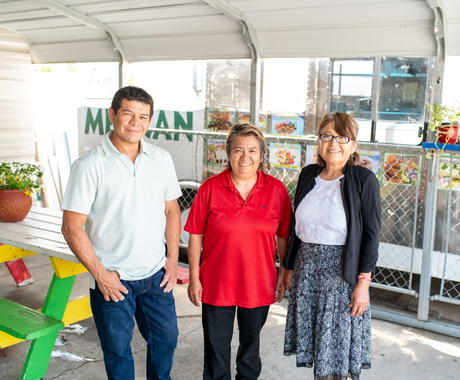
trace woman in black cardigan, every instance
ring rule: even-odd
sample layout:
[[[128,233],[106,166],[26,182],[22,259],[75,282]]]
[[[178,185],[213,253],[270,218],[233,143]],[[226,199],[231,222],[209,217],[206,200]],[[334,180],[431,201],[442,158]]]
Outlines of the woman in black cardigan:
[[[285,355],[297,355],[297,367],[310,367],[314,365],[315,379],[334,380],[358,379],[362,368],[371,368],[371,322],[368,287],[377,261],[381,220],[381,206],[379,185],[374,172],[359,166],[359,155],[356,151],[358,126],[355,120],[345,113],[336,112],[324,115],[318,134],[318,163],[303,168],[298,181],[294,204],[295,212],[291,226],[291,237],[288,251],[283,260],[283,265],[287,270],[285,281],[290,293],[284,351]]]

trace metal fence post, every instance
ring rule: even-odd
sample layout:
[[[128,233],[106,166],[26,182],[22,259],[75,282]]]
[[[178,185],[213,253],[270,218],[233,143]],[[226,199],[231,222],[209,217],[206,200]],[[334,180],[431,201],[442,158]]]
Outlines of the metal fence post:
[[[431,282],[432,260],[432,254],[434,246],[435,228],[435,221],[437,200],[438,174],[440,156],[436,150],[434,153],[428,168],[426,199],[426,204],[423,241],[423,246],[422,261],[418,310],[418,320],[427,321],[429,314],[429,302]]]

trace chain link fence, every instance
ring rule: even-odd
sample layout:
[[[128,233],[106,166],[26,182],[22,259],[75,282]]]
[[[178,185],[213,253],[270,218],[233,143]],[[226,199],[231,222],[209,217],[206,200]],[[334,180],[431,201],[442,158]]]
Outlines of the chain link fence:
[[[432,260],[433,276],[441,279],[439,285],[439,292],[429,298],[432,300],[436,300],[460,305],[460,219],[459,215],[460,197],[460,156],[457,154],[443,154],[440,159],[438,179],[437,209],[440,211],[437,216],[435,233],[439,241],[435,243]],[[434,290],[438,288],[437,283]]]

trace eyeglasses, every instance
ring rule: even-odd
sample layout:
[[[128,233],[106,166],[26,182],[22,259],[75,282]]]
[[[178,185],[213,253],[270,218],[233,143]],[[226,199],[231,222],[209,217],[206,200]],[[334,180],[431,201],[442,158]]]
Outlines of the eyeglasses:
[[[336,139],[337,142],[341,144],[346,144],[351,140],[355,140],[351,138],[344,136],[333,136],[329,134],[320,134],[319,137],[320,140],[324,142],[330,142],[334,139]]]

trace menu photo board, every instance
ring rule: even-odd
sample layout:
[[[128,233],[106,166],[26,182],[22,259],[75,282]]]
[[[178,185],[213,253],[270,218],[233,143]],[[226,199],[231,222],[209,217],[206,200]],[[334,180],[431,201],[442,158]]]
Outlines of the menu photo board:
[[[414,186],[417,184],[419,177],[419,170],[418,166],[419,160],[419,155],[402,154],[385,152],[384,157],[384,169],[383,182],[409,186]]]
[[[237,110],[232,109],[207,108],[207,120],[206,124],[208,130],[220,132],[227,132],[235,123],[237,119]]]
[[[272,116],[271,130],[271,134],[277,135],[302,136],[304,131],[304,114],[287,114],[274,113]]]
[[[301,167],[301,144],[281,144],[271,142],[269,149],[269,162],[271,167],[282,168],[286,169],[299,170]]]
[[[207,139],[206,145],[207,147],[207,164],[209,165],[226,166],[228,161],[226,150],[226,140],[220,139]]]
[[[379,170],[380,152],[378,151],[358,150],[357,153],[359,153],[360,157],[360,164],[361,166],[369,169],[375,173],[377,177],[379,173]]]
[[[240,110],[239,109],[238,114],[239,123],[251,123],[250,118],[250,112],[247,110]],[[262,132],[266,132],[267,112],[260,111],[259,114],[259,127]]]
[[[460,191],[460,158],[453,158],[451,163],[451,156],[441,156],[439,165],[438,174],[438,189],[445,190],[449,190],[450,178],[452,175],[451,188],[452,191]]]

